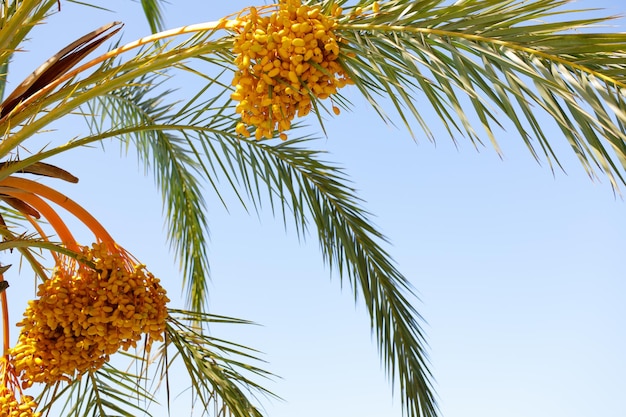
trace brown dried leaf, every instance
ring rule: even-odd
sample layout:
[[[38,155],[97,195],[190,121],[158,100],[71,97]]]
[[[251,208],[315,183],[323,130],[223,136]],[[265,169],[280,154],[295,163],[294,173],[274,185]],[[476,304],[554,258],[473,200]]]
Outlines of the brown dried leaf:
[[[20,103],[48,84],[55,79],[69,71],[73,66],[87,55],[120,30],[123,25],[119,22],[113,22],[98,29],[84,36],[73,42],[46,61],[22,82],[5,100],[0,106],[0,117],[3,117],[9,113]]]

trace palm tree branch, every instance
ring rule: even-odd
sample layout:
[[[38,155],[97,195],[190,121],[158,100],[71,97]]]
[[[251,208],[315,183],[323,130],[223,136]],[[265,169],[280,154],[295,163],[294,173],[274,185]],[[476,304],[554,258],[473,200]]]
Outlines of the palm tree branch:
[[[268,378],[271,374],[253,365],[249,364],[249,360],[258,361],[254,351],[241,345],[219,339],[206,334],[205,326],[219,323],[232,324],[251,324],[246,321],[196,312],[179,310],[171,310],[167,323],[165,343],[159,353],[162,379],[174,364],[182,360],[190,378],[191,387],[206,411],[213,403],[236,417],[258,417],[262,415],[253,402],[256,392],[265,396],[274,397],[270,392],[246,375]],[[174,356],[165,361],[171,349],[175,351]]]
[[[152,32],[155,33],[164,30],[164,21],[162,5],[165,2],[162,0],[141,0],[142,9],[150,27]]]
[[[0,46],[0,62],[6,62],[18,48],[32,29],[44,19],[49,9],[57,4],[57,0],[48,0],[44,1],[36,0],[24,0],[12,2],[10,10],[0,15]],[[8,6],[8,2],[4,1],[2,7]]]
[[[19,126],[19,130],[12,132],[0,145],[0,157],[5,156],[27,139],[54,121],[68,114],[92,99],[122,88],[148,74],[169,68],[188,59],[204,54],[206,60],[212,53],[215,57],[214,61],[219,64],[222,60],[219,56],[220,52],[229,48],[230,43],[217,40],[208,40],[216,29],[210,29],[197,35],[175,47],[165,44],[152,43],[150,48],[141,51],[129,61],[115,64],[111,59],[104,60],[100,68],[84,78],[75,79],[82,70],[81,68],[69,72],[34,94],[11,113],[3,118],[0,122],[7,129],[13,129]],[[60,80],[68,78],[68,81],[60,86]],[[120,53],[127,51],[123,47]]]
[[[24,1],[14,1],[10,2],[4,1],[1,6],[3,10],[0,16],[0,100],[3,99],[6,86],[6,79],[8,72],[11,59],[15,51],[18,50],[32,29],[42,22],[45,18],[49,9],[56,4],[56,0],[39,1],[37,0],[26,0]]]
[[[288,211],[292,211],[297,229],[304,233],[309,217],[315,223],[322,252],[331,269],[339,271],[341,277],[348,277],[356,298],[361,294],[371,318],[371,326],[377,337],[379,349],[392,382],[399,381],[404,405],[410,416],[436,416],[436,406],[430,380],[422,331],[418,322],[420,318],[408,298],[414,296],[410,284],[393,264],[389,256],[377,241],[385,241],[385,237],[373,227],[352,189],[345,185],[345,177],[341,170],[318,159],[320,153],[296,146],[301,140],[293,140],[277,145],[271,145],[260,142],[245,140],[221,134],[215,142],[226,143],[222,157],[232,162],[221,165],[225,167],[234,167],[240,171],[229,173],[236,176],[250,195],[260,195],[260,188],[267,188],[270,201],[276,198],[281,206],[283,215]],[[202,143],[212,140],[207,137]]]
[[[21,256],[25,258],[37,276],[42,280],[47,279],[47,274],[44,267],[40,261],[36,259],[37,254],[32,248],[38,248],[59,253],[63,253],[67,254],[74,253],[57,244],[51,243],[41,237],[37,237],[33,234],[29,235],[18,235],[14,233],[8,228],[4,227],[0,227],[0,235],[2,235],[2,241],[0,245],[4,250],[8,249],[11,250],[14,248],[18,250]],[[2,214],[5,215],[4,209]]]
[[[132,373],[122,371],[106,363],[101,369],[87,373],[80,378],[76,378],[67,384],[57,384],[45,386],[39,396],[38,402],[46,405],[39,411],[51,413],[55,406],[59,403],[61,415],[69,417],[98,416],[102,417],[113,416],[134,417],[138,415],[151,415],[147,410],[147,405],[156,402],[152,394],[143,388],[144,378]],[[131,361],[144,359],[127,354],[123,355],[131,358]]]
[[[8,71],[9,61],[14,52],[22,43],[32,28],[47,18],[49,10],[59,4],[58,0],[39,1],[33,0],[4,2],[0,16],[0,56],[0,101],[3,97],[6,82],[5,75]],[[162,0],[141,0],[142,9],[150,27],[153,33],[164,30],[164,23],[162,5]],[[107,10],[98,6],[83,2],[69,0],[76,4]]]
[[[516,51],[529,56],[534,56],[556,64],[561,64],[567,67],[593,76],[621,88],[626,88],[626,82],[614,77],[606,75],[604,71],[580,64],[570,58],[566,58],[567,51],[562,55],[557,55],[527,46],[523,43],[515,42],[482,35],[439,29],[388,25],[352,24],[344,23],[340,25],[339,30],[361,31],[382,33],[387,32],[406,33],[452,39],[461,39],[472,43],[501,46],[503,49]],[[586,46],[590,41],[605,39],[614,41],[604,46],[611,52],[622,51],[626,56],[626,34],[597,35],[591,34],[584,35],[561,35],[559,40],[572,44],[572,53],[580,53],[579,43],[573,41],[578,39],[583,40]],[[599,53],[594,44],[589,43],[589,52]]]
[[[371,103],[376,102],[368,90],[397,91],[404,89],[411,91],[422,89],[450,134],[450,126],[460,132],[459,127],[443,108],[449,105],[458,116],[466,134],[474,141],[480,142],[455,92],[460,91],[466,94],[477,116],[495,148],[500,150],[490,125],[500,126],[500,121],[490,107],[494,104],[507,115],[532,153],[537,157],[532,137],[527,131],[529,125],[537,138],[548,161],[559,163],[531,108],[531,103],[538,104],[559,126],[590,176],[597,170],[607,175],[615,188],[624,183],[626,144],[624,101],[622,93],[626,85],[622,79],[608,75],[597,65],[583,65],[573,58],[554,54],[504,39],[489,38],[483,35],[424,27],[341,23],[342,35],[349,44],[351,54],[343,57],[347,71],[353,74],[357,87],[366,67],[383,68],[376,73],[381,80],[370,79],[362,89]],[[626,36],[614,35],[611,52],[615,55],[614,70],[626,71],[626,65],[618,57],[626,55]],[[396,102],[400,99],[415,113],[411,92],[406,99],[402,94],[392,98],[401,116],[403,112]],[[535,90],[525,87],[528,79],[535,85]],[[516,111],[511,102],[511,97],[522,111]],[[547,97],[543,92],[550,90],[555,100]],[[429,71],[415,71],[416,64]],[[610,143],[610,150],[605,148],[604,139]],[[575,34],[573,41],[577,42],[583,39]]]

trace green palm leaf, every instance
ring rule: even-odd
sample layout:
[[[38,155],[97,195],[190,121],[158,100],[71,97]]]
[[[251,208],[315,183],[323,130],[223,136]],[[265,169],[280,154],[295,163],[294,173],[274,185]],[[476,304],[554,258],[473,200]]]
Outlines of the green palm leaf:
[[[561,8],[567,1],[543,0],[530,2],[485,0],[456,2],[451,5],[441,1],[394,1],[382,3],[380,12],[341,22],[340,30],[348,45],[344,63],[359,89],[382,116],[385,112],[376,99],[378,94],[388,97],[410,130],[410,118],[416,119],[428,137],[434,139],[430,126],[422,117],[416,104],[423,97],[434,110],[452,138],[463,135],[479,145],[483,135],[476,131],[472,119],[476,117],[493,146],[499,150],[494,127],[500,127],[501,113],[508,117],[533,155],[558,164],[559,160],[553,151],[553,139],[547,139],[540,122],[542,112],[556,123],[590,176],[606,175],[616,189],[624,182],[626,112],[623,93],[626,79],[626,34],[570,33],[575,30],[588,32],[591,25],[608,20],[603,18],[536,23],[565,13]],[[359,2],[363,7],[373,2]]]
[[[207,334],[209,324],[215,331],[215,326],[222,324],[234,325],[251,323],[247,321],[221,316],[182,310],[170,310],[164,343],[157,347],[154,357],[148,357],[146,353],[141,356],[124,353],[116,355],[101,369],[86,374],[65,384],[57,384],[44,387],[37,401],[44,405],[39,411],[71,417],[96,416],[100,417],[119,416],[150,416],[149,407],[156,403],[156,395],[165,388],[168,403],[177,392],[172,393],[168,378],[169,372],[182,366],[188,373],[192,397],[201,404],[203,410],[218,409],[225,415],[258,417],[262,415],[254,404],[257,400],[256,396],[276,397],[254,380],[258,378],[268,379],[272,375],[251,363],[259,362],[254,350]],[[152,373],[148,371],[148,363],[156,364]],[[119,370],[122,365],[136,372]],[[165,386],[154,381],[166,381]],[[177,379],[181,374],[177,371]]]
[[[58,384],[51,386],[46,386],[40,395],[38,401],[42,404],[46,404],[39,411],[71,417],[111,417],[115,416],[134,417],[139,415],[150,416],[147,410],[148,406],[156,400],[144,387],[145,379],[130,372],[121,371],[107,363],[103,368],[97,371],[86,374],[66,385]],[[141,358],[135,358],[128,355],[133,360],[141,360]]]
[[[1,10],[0,17],[0,101],[4,96],[6,81],[6,77],[8,73],[10,59],[27,37],[32,28],[43,21],[51,7],[56,4],[56,0],[41,1],[31,0],[19,1],[14,0],[10,1],[4,1],[0,6]]]
[[[305,146],[306,140],[291,140],[278,145],[270,145],[260,142],[237,139],[221,134],[217,140],[208,137],[203,140],[211,159],[225,159],[221,166],[233,169],[225,174],[237,179],[258,205],[264,193],[273,207],[279,208],[287,222],[291,210],[294,222],[302,235],[313,223],[325,259],[332,269],[339,271],[341,278],[348,280],[357,298],[361,296],[370,315],[372,329],[376,336],[381,356],[392,381],[399,381],[404,407],[411,416],[435,416],[437,409],[432,389],[423,333],[419,323],[420,317],[413,305],[415,297],[409,282],[396,268],[389,255],[379,244],[386,241],[385,237],[373,227],[354,192],[347,184],[345,174],[338,168],[320,159],[320,153]]]
[[[181,360],[190,378],[192,390],[205,411],[214,406],[220,410],[217,414],[252,417],[260,417],[262,414],[254,403],[258,394],[268,397],[275,397],[251,378],[258,377],[267,378],[272,375],[248,362],[259,362],[253,350],[240,345],[207,335],[207,325],[224,324],[252,324],[247,321],[195,312],[178,310],[171,310],[166,331],[166,342],[159,354],[161,368],[165,379],[171,367]]]
[[[162,0],[141,0],[141,4],[146,18],[148,22],[153,33],[164,30],[164,20],[162,6]]]

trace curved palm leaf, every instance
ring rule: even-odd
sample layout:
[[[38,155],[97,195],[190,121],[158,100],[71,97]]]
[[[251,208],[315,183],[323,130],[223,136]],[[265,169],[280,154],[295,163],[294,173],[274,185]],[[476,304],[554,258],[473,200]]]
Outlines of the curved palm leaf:
[[[162,7],[163,1],[161,0],[141,0],[141,4],[146,18],[148,22],[153,33],[155,33],[164,30],[164,20]]]
[[[263,415],[253,403],[257,393],[265,396],[276,397],[250,378],[256,377],[269,378],[271,374],[247,362],[257,362],[256,352],[243,346],[207,335],[206,326],[220,323],[229,324],[252,324],[249,322],[227,317],[189,311],[171,310],[166,331],[166,342],[159,354],[163,377],[167,379],[167,371],[176,363],[181,360],[190,378],[192,391],[206,411],[212,405],[219,409],[218,415],[229,415],[251,417],[259,417]]]
[[[0,13],[0,99],[3,99],[6,83],[6,77],[8,73],[10,59],[26,38],[31,29],[44,20],[50,8],[56,4],[56,0],[39,1],[35,0],[11,1],[4,1],[0,7],[2,9]]]
[[[180,310],[170,310],[164,343],[159,347],[154,357],[140,356],[124,353],[113,364],[109,363],[97,371],[88,373],[66,384],[57,384],[45,387],[39,396],[38,402],[45,405],[39,410],[45,413],[56,413],[69,417],[96,416],[100,417],[117,416],[150,416],[149,407],[156,403],[156,394],[163,388],[160,384],[154,384],[155,380],[166,380],[171,367],[184,366],[188,373],[192,395],[199,399],[203,410],[220,409],[222,415],[261,417],[261,414],[253,403],[256,394],[273,397],[274,395],[260,386],[253,378],[267,378],[272,375],[251,363],[260,361],[254,356],[256,352],[243,346],[206,335],[206,327],[221,324],[252,324],[246,321],[223,316]],[[121,363],[119,359],[126,359],[126,369],[138,369],[134,372],[118,370]],[[157,365],[152,373],[147,372],[148,361]],[[168,403],[171,395],[169,384],[165,386]]]
[[[61,5],[59,0],[38,1],[34,0],[10,0],[2,2],[0,14],[0,100],[3,99],[8,71],[9,63],[14,51],[18,49],[32,29],[45,20],[53,8]],[[140,0],[147,21],[153,33],[164,30],[164,22],[162,6],[162,0]],[[85,6],[97,7],[88,3],[70,0],[74,3]]]
[[[6,157],[18,146],[53,122],[69,114],[96,97],[101,97],[113,91],[123,88],[146,74],[177,66],[182,62],[193,57],[202,56],[205,60],[221,66],[230,64],[222,56],[229,48],[229,41],[211,39],[216,31],[221,27],[220,22],[189,29],[197,34],[177,45],[161,44],[158,37],[143,42],[151,44],[129,60],[121,63],[113,61],[114,57],[128,50],[140,47],[142,43],[132,43],[116,49],[75,70],[59,75],[44,87],[30,95],[11,112],[0,119],[0,128],[7,137],[0,145],[0,157]],[[187,27],[167,33],[162,37],[173,37],[187,33]],[[101,64],[93,73],[82,78],[79,76],[97,64]]]
[[[553,140],[547,138],[541,125],[540,110],[556,123],[590,176],[595,177],[598,172],[607,176],[615,188],[624,183],[624,168],[626,164],[626,117],[624,95],[626,84],[626,34],[589,33],[589,27],[608,18],[554,21],[555,16],[565,13],[560,7],[570,3],[562,0],[514,1],[482,0],[476,1],[462,0],[451,4],[438,0],[409,1],[393,0],[381,3],[379,12],[344,19],[339,28],[348,45],[344,63],[358,88],[382,116],[385,112],[375,99],[381,94],[390,99],[406,125],[410,128],[410,116],[417,120],[429,138],[434,139],[430,126],[422,117],[417,105],[417,91],[428,101],[451,136],[465,135],[477,144],[481,143],[480,134],[475,131],[471,115],[476,116],[494,147],[499,148],[493,128],[500,126],[498,110],[508,117],[534,156],[559,164],[552,147]],[[371,7],[372,1],[361,1],[360,6]]]
[[[139,415],[150,416],[147,410],[150,404],[155,402],[153,395],[145,389],[145,378],[130,372],[121,371],[110,364],[106,364],[100,370],[83,375],[81,378],[75,379],[65,385],[57,384],[45,387],[39,396],[38,402],[45,405],[39,410],[45,413],[52,413],[54,409],[59,415],[70,417],[83,417],[92,416],[103,417],[114,416],[135,417]],[[141,361],[143,359],[127,355],[133,360]],[[56,405],[59,405],[60,410],[56,411]]]
[[[237,179],[250,196],[259,196],[265,188],[273,206],[278,205],[286,221],[288,211],[292,211],[294,224],[304,233],[311,219],[315,227],[322,252],[330,267],[338,271],[341,279],[348,278],[357,299],[361,295],[371,318],[371,327],[377,338],[379,351],[392,382],[399,381],[403,406],[410,416],[435,416],[437,412],[423,334],[419,321],[420,317],[413,305],[414,294],[408,281],[396,268],[388,253],[379,244],[386,238],[373,227],[354,192],[346,183],[347,179],[341,169],[319,159],[321,153],[305,147],[306,140],[293,140],[274,146],[259,142],[240,139],[219,134],[217,140],[206,136],[202,141],[210,159],[225,159],[220,166],[230,169],[225,174]]]

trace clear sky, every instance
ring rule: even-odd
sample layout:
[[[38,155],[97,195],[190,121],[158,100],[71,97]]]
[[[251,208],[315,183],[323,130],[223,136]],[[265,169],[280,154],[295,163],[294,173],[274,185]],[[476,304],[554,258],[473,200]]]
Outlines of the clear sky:
[[[418,132],[414,142],[405,130],[386,125],[359,98],[357,91],[346,91],[354,110],[326,122],[328,137],[313,144],[346,169],[376,224],[392,242],[387,248],[403,273],[410,278],[421,299],[414,304],[425,319],[431,363],[442,413],[444,417],[626,417],[626,324],[626,281],[624,277],[624,248],[626,244],[626,202],[613,194],[607,180],[593,182],[587,177],[557,129],[547,128],[567,172],[551,172],[546,164],[538,165],[512,129],[496,133],[505,155],[501,160],[490,147],[478,151],[461,138],[457,149],[439,126],[433,127],[438,144],[432,145]],[[359,303],[355,307],[349,286],[342,287],[324,266],[315,238],[300,243],[291,227],[285,232],[281,220],[268,213],[248,214],[231,198],[228,213],[207,190],[211,236],[211,312],[253,320],[262,326],[213,329],[214,334],[260,350],[269,370],[279,376],[267,386],[285,400],[263,402],[269,417],[357,416],[362,417],[401,416],[400,399],[392,390],[381,367],[366,313]],[[111,142],[105,153],[98,148],[78,151],[54,161],[73,172],[82,182],[61,188],[99,218],[119,241],[161,278],[179,306],[180,275],[166,243],[160,199],[150,177],[145,177],[133,156],[120,158],[119,146]],[[137,3],[118,0],[105,5],[119,13],[94,11],[88,19],[84,8],[63,2],[63,11],[37,30],[48,35],[45,44],[32,42],[11,68],[15,82],[68,42],[111,20],[125,21],[124,42],[148,33]],[[167,27],[218,19],[251,3],[235,0],[227,2],[178,1],[167,6]],[[626,12],[621,0],[578,0],[576,8],[604,7],[612,15]],[[11,300],[13,319],[21,315],[23,296],[32,297],[28,284],[22,284],[23,293]],[[175,401],[173,410],[184,408],[183,399]],[[174,395],[185,388],[182,382],[174,386]],[[79,132],[83,127],[67,126],[67,132]],[[55,136],[71,137],[61,129]],[[154,409],[155,417],[167,415]]]

